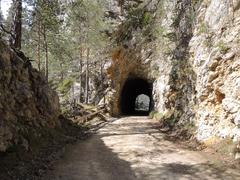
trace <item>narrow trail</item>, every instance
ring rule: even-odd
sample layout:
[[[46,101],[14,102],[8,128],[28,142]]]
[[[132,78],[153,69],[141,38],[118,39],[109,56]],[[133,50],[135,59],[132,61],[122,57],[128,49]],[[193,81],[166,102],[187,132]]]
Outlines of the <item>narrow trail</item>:
[[[55,163],[55,167],[42,179],[49,180],[122,180],[159,180],[202,179],[200,180],[209,179],[222,179],[227,180],[240,179],[240,172],[233,171],[229,169],[217,168],[209,162],[203,153],[188,150],[178,147],[180,146],[164,139],[164,135],[157,130],[157,123],[145,117],[127,117],[116,120],[97,131],[97,133],[87,140],[71,146],[67,147],[66,152],[62,159]]]

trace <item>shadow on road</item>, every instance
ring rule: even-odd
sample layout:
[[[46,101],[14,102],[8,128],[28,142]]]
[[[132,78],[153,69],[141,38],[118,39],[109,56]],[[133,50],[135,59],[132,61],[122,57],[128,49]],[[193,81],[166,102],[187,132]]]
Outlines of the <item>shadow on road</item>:
[[[61,160],[57,162],[55,167],[48,175],[41,178],[43,180],[49,179],[56,180],[132,180],[137,179],[131,167],[130,163],[119,158],[118,155],[105,145],[102,139],[98,136],[94,136],[87,140],[76,145],[69,146],[66,151],[64,156]]]
[[[240,179],[240,174],[238,171],[214,165],[198,152],[187,150],[179,147],[173,142],[167,141],[162,133],[157,130],[157,123],[153,122],[145,117],[141,118],[137,117],[126,117],[124,118],[118,119],[104,125],[90,138],[77,144],[69,146],[66,150],[64,157],[56,163],[55,168],[46,176],[41,179],[66,180],[178,180],[182,179],[203,180],[229,180]]]

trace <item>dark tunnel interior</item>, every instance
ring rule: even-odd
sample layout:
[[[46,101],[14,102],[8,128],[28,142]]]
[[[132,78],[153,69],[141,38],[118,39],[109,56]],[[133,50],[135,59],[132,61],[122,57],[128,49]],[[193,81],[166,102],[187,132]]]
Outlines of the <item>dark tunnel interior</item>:
[[[139,78],[128,78],[125,83],[122,90],[120,99],[120,103],[121,111],[122,115],[148,115],[152,109],[153,105],[152,94],[152,83],[150,83],[146,80]],[[135,107],[136,103],[136,98],[142,94],[143,94],[149,97],[150,101],[148,110],[146,111],[137,111]]]

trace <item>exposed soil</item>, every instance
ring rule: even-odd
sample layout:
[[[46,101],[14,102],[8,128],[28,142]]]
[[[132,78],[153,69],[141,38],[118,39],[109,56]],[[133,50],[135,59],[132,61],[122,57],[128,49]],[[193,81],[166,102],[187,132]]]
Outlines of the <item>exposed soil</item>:
[[[146,117],[126,117],[114,121],[102,127],[92,136],[86,140],[74,144],[67,147],[62,158],[55,162],[52,169],[47,172],[42,178],[44,180],[116,180],[156,180],[165,179],[169,180],[190,179],[222,179],[227,180],[240,179],[240,173],[238,169],[226,167],[223,163],[215,161],[215,157],[205,152],[194,151],[184,147],[175,142],[169,140],[165,134],[159,131],[159,123]]]

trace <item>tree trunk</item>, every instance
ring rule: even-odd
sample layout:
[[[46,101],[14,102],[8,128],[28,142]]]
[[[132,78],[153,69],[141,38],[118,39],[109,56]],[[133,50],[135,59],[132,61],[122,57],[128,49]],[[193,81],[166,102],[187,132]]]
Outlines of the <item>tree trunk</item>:
[[[0,1],[0,25],[2,23],[3,19],[2,9],[1,4],[1,0]]]
[[[103,94],[104,106],[105,104],[105,98],[104,85],[104,75],[103,71],[105,62],[103,62],[105,61],[101,59],[100,69],[101,79],[101,89],[103,93]]]
[[[124,11],[123,9],[124,3],[126,1],[122,0],[118,0],[118,3],[120,7],[120,14],[123,15]]]
[[[44,24],[43,27],[43,36],[44,40],[45,52],[45,75],[47,82],[48,80],[48,45],[47,41],[46,28]]]
[[[86,80],[85,85],[85,103],[88,104],[89,94],[88,95],[89,87],[89,60],[90,50],[91,49],[87,48],[87,52],[86,65],[86,75],[85,82]]]
[[[11,37],[10,44],[12,47],[20,50],[21,48],[22,31],[22,0],[14,0],[13,3],[14,8],[15,12],[14,14],[13,12],[13,27],[12,31],[13,37]]]
[[[64,63],[60,62],[60,74],[61,78],[60,76],[61,80],[60,80],[62,84],[64,80],[64,75],[63,64]]]
[[[75,107],[75,91],[74,84],[73,82],[72,89],[72,102],[74,105],[73,106]]]
[[[38,39],[37,52],[38,66],[38,70],[41,71],[41,53],[40,55],[41,47],[41,23],[39,19],[38,22]]]
[[[82,68],[83,54],[83,47],[80,47],[80,51],[79,64],[79,81],[80,85],[79,92],[79,101],[81,104],[82,97],[81,99],[82,91]]]

